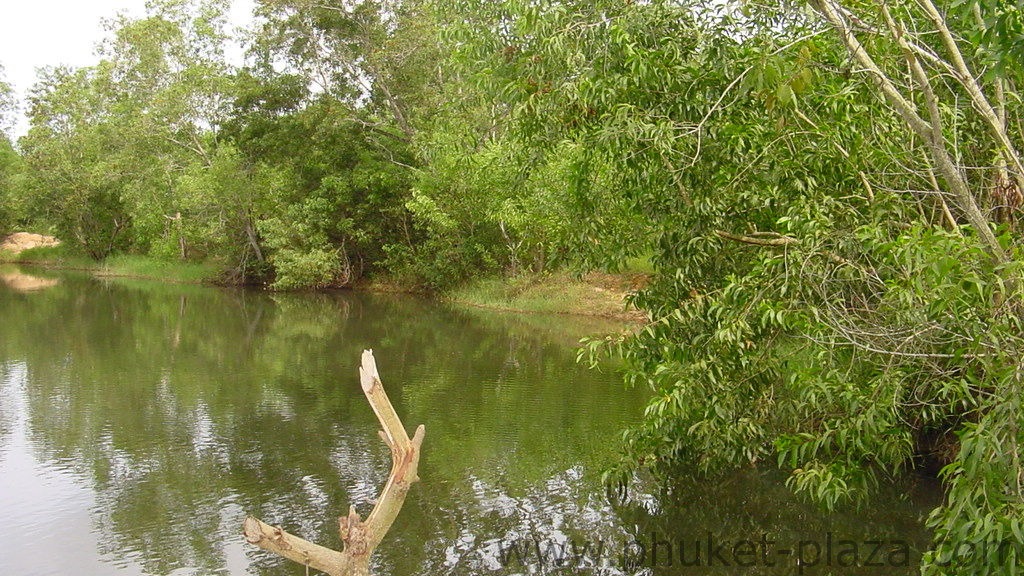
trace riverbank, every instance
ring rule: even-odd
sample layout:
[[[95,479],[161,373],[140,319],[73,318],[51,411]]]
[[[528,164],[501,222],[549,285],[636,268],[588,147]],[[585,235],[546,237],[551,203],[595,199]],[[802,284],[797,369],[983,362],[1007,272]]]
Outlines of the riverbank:
[[[640,311],[626,305],[625,299],[628,295],[642,287],[646,281],[646,274],[609,274],[596,272],[577,277],[564,272],[546,274],[528,275],[512,278],[490,278],[474,280],[445,294],[442,298],[451,302],[495,310],[550,314],[563,314],[604,318],[630,322],[645,322],[646,316]]]
[[[434,295],[442,300],[462,305],[508,312],[585,316],[637,323],[645,322],[645,317],[640,311],[626,307],[625,296],[643,286],[647,276],[641,273],[623,274],[592,273],[577,277],[565,272],[551,273],[524,275],[513,278],[489,278],[477,279],[443,294]],[[219,284],[219,271],[215,265],[163,261],[143,256],[117,255],[100,262],[68,252],[63,246],[29,248],[19,253],[0,252],[0,263],[19,264],[47,269],[83,271],[99,277],[117,277],[175,283]],[[404,293],[417,292],[412,287],[384,279],[362,282],[353,289],[374,292]]]
[[[167,262],[143,256],[123,255],[112,256],[100,262],[84,256],[70,253],[62,246],[28,248],[18,253],[0,250],[0,263],[30,266],[46,269],[78,271],[87,272],[99,277],[117,277],[153,280],[174,283],[215,284],[218,276],[216,265],[175,262]]]

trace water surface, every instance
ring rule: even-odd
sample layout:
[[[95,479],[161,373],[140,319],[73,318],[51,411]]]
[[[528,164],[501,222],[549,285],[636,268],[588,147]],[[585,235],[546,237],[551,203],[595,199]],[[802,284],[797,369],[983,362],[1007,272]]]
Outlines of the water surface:
[[[887,489],[869,510],[828,515],[791,496],[775,473],[750,470],[715,479],[683,478],[667,487],[639,479],[625,499],[610,499],[598,481],[601,469],[615,458],[619,431],[642,415],[644,392],[624,390],[612,367],[590,372],[574,363],[576,338],[621,327],[557,316],[520,316],[454,308],[411,298],[347,293],[290,295],[90,278],[27,270],[3,272],[18,282],[0,282],[0,510],[0,573],[23,575],[108,575],[305,574],[304,569],[244,543],[240,523],[249,513],[323,545],[339,547],[336,518],[353,505],[365,516],[388,474],[391,456],[377,436],[377,423],[358,386],[357,368],[361,349],[374,348],[382,379],[407,427],[427,426],[419,476],[396,523],[375,556],[376,573],[400,575],[561,573],[754,574],[910,574],[927,539],[920,520],[935,501],[934,486],[911,481]],[[883,542],[890,561],[894,543],[907,542],[912,555],[903,566],[864,566],[873,541]],[[824,546],[843,539],[859,544],[858,567],[840,566]],[[822,549],[812,566],[812,544]],[[755,556],[746,555],[745,540],[754,546]]]

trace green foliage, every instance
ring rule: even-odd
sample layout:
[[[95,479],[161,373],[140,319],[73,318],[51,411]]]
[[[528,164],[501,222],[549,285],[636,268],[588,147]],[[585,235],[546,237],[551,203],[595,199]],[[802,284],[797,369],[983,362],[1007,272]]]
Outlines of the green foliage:
[[[423,116],[430,114],[436,80],[432,18],[411,2],[387,6],[368,1],[337,7],[299,1],[259,3],[258,12],[265,17],[252,48],[255,64],[238,75],[239,94],[233,119],[225,124],[225,133],[251,159],[287,170],[294,184],[274,197],[274,206],[258,227],[279,277],[274,287],[299,287],[299,278],[313,286],[347,283],[380,268],[387,253],[410,249],[414,240],[405,204],[410,199],[410,182],[420,163],[411,145]],[[281,61],[288,65],[287,75],[274,71]]]
[[[333,252],[340,284],[356,279],[383,257],[383,245],[401,236],[405,221],[404,201],[408,194],[408,168],[391,161],[397,155],[411,163],[408,152],[399,147],[381,151],[358,124],[344,116],[352,112],[347,105],[330,97],[322,97],[297,110],[281,116],[272,123],[242,126],[233,137],[238,146],[254,160],[287,174],[288,185],[276,188],[257,226],[269,252],[287,250],[294,255],[307,253],[315,260],[321,260]]]
[[[148,252],[154,244],[159,254],[161,239],[171,233],[172,219],[181,208],[172,185],[179,172],[194,164],[208,164],[211,144],[216,140],[203,129],[218,122],[226,76],[221,51],[224,2],[152,2],[147,16],[135,21],[122,16],[110,22],[110,37],[100,50],[103,59],[97,65],[77,70],[50,69],[33,89],[29,111],[31,130],[21,142],[28,168],[25,190],[28,220],[53,227],[60,236],[97,259],[123,251]]]
[[[958,17],[971,24],[963,27],[966,32],[965,37],[977,50],[976,56],[987,65],[992,65],[992,75],[1004,75],[1015,70],[1019,71],[1024,63],[1024,8],[1018,3],[1005,0],[988,0],[968,2],[964,0],[951,1],[951,16]]]
[[[0,237],[9,232],[14,231],[17,221],[17,196],[15,190],[18,185],[24,170],[20,156],[6,137],[0,136]]]
[[[614,244],[626,253],[638,252],[649,234],[648,222],[628,211],[614,189],[617,183],[608,165],[594,159],[577,143],[564,142],[546,154],[504,122],[504,104],[489,103],[484,92],[462,78],[476,72],[455,61],[443,100],[446,104],[438,109],[415,143],[424,165],[417,174],[411,200],[406,204],[421,240],[410,246],[389,246],[389,268],[431,288],[444,289],[481,273],[498,272],[511,278],[526,272],[538,273],[564,266],[582,269],[593,267],[614,268],[623,263],[619,252],[598,246]],[[459,38],[450,38],[448,44],[458,46]]]
[[[18,108],[18,104],[15,92],[13,88],[6,80],[3,66],[0,63],[0,134],[9,138],[15,120],[14,116]]]
[[[17,108],[17,103],[14,92],[13,87],[4,80],[4,68],[0,64],[0,237],[14,228],[16,213],[14,189],[22,171],[20,158],[9,139],[9,132],[14,119],[13,114]]]
[[[82,251],[97,260],[127,246],[131,219],[125,201],[120,192],[128,177],[108,151],[118,145],[119,135],[101,123],[104,96],[97,82],[96,70],[50,69],[32,91],[30,116],[33,127],[21,141],[26,170],[24,207],[28,221],[46,223],[62,238],[75,243]]]
[[[418,85],[397,78],[425,61],[429,51],[412,58],[358,55],[380,75],[374,84],[397,98],[389,104],[367,105],[353,95],[354,84],[365,79],[338,74],[338,90],[313,96],[313,71],[332,64],[315,51],[295,53],[293,74],[277,74],[270,64],[257,58],[255,67],[235,72],[224,60],[226,2],[213,0],[151,2],[143,19],[120,17],[112,21],[99,65],[79,70],[52,70],[34,90],[30,114],[32,129],[23,142],[29,177],[24,189],[25,220],[38,228],[50,229],[97,260],[118,253],[146,254],[161,260],[210,261],[221,267],[226,282],[268,282],[281,289],[343,284],[357,278],[383,258],[383,246],[405,236],[409,173],[417,163],[408,147],[411,111],[427,101],[415,96]],[[296,29],[290,15],[274,11],[254,45],[254,54],[274,54],[291,43],[305,41],[293,34],[357,34],[342,21],[319,20],[320,30]],[[379,21],[379,33],[391,34],[403,50],[413,50],[427,39],[414,19],[384,23],[385,11],[360,10],[359,22]],[[396,107],[398,98],[419,103],[404,112]],[[281,7],[305,17],[312,6]],[[384,76],[396,80],[392,89],[382,84]]]
[[[1015,205],[990,191],[1021,137],[1014,131],[1009,148],[975,112],[967,84],[929,82],[928,74],[941,75],[948,48],[933,31],[939,25],[917,5],[899,5],[886,13],[874,2],[847,2],[859,18],[853,28],[883,31],[864,41],[880,74],[895,77],[899,86],[921,86],[922,79],[908,74],[907,53],[886,30],[911,30],[923,54],[940,54],[925,62],[929,94],[922,87],[905,98],[936,126],[923,143],[908,123],[909,113],[894,114],[871,79],[851,75],[848,50],[815,13],[786,3],[775,6],[704,2],[464,2],[457,3],[450,33],[459,60],[508,117],[507,130],[530,147],[529,167],[541,164],[568,148],[580,151],[573,189],[602,190],[611,182],[613,202],[629,215],[618,222],[646,222],[655,272],[648,287],[633,300],[655,320],[637,335],[589,342],[583,358],[611,351],[626,359],[628,381],[654,392],[642,425],[626,432],[626,458],[608,479],[624,482],[638,466],[670,474],[680,463],[709,472],[771,459],[790,472],[790,487],[831,509],[864,499],[878,483],[934,458],[947,463],[948,503],[933,514],[937,559],[963,544],[1024,543],[1014,528],[1024,496],[1018,481],[1016,404],[1020,317]],[[1013,43],[1001,41],[969,11],[948,17],[955,37],[984,38],[983,49],[966,57],[1000,86],[985,85],[986,94],[1008,93],[1000,102],[1009,118],[1019,118],[1019,67],[1011,67]],[[1011,29],[1017,15],[1010,3],[982,3],[981,21]],[[958,553],[964,573],[1000,573],[1006,566],[981,553]],[[645,252],[637,243],[598,242],[597,252],[612,263]],[[984,231],[964,225],[974,204],[990,207]],[[984,236],[991,227],[1001,233],[996,242],[1015,255],[1003,260]],[[960,447],[935,455],[937,441],[959,433]],[[615,229],[598,215],[573,224]],[[948,193],[958,178],[970,189],[957,196]],[[932,170],[946,157],[959,164],[952,169]],[[940,570],[932,557],[925,568]]]
[[[317,249],[301,252],[291,249],[282,249],[275,253],[272,260],[276,271],[276,279],[271,287],[285,290],[301,288],[322,288],[331,285],[339,273],[338,254],[321,249]]]
[[[180,211],[175,214],[172,227],[150,250],[171,259],[180,249],[184,256],[217,262],[237,279],[259,277],[267,273],[265,259],[256,235],[260,216],[269,208],[272,197],[288,185],[286,175],[262,165],[251,166],[231,145],[221,145],[213,153],[208,164],[192,164],[178,177],[175,186]]]

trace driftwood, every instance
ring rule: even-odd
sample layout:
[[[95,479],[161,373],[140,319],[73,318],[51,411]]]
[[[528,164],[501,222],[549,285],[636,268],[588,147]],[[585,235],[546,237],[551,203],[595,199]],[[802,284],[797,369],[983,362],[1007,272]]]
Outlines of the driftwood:
[[[352,506],[348,515],[339,518],[339,528],[344,547],[340,552],[305,540],[251,516],[245,520],[243,530],[248,542],[331,576],[369,576],[369,561],[372,554],[387,532],[400,512],[410,485],[418,480],[417,471],[421,446],[425,431],[423,424],[419,426],[411,440],[384,390],[378,374],[372,351],[366,349],[361,356],[360,379],[362,389],[382,427],[380,436],[392,451],[392,467],[388,480],[373,509],[364,521]]]

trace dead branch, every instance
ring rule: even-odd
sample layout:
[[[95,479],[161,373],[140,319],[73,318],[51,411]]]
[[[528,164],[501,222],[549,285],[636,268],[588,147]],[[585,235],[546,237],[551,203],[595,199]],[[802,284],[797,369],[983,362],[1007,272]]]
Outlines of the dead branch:
[[[380,436],[392,451],[392,467],[388,480],[373,509],[364,521],[352,506],[348,515],[339,518],[340,535],[345,547],[341,552],[315,544],[249,516],[245,521],[243,531],[248,542],[331,576],[369,576],[369,559],[399,514],[411,484],[419,479],[417,473],[421,445],[425,434],[425,427],[420,424],[411,440],[383,388],[372,352],[368,349],[362,353],[360,376],[362,390],[382,427]]]

